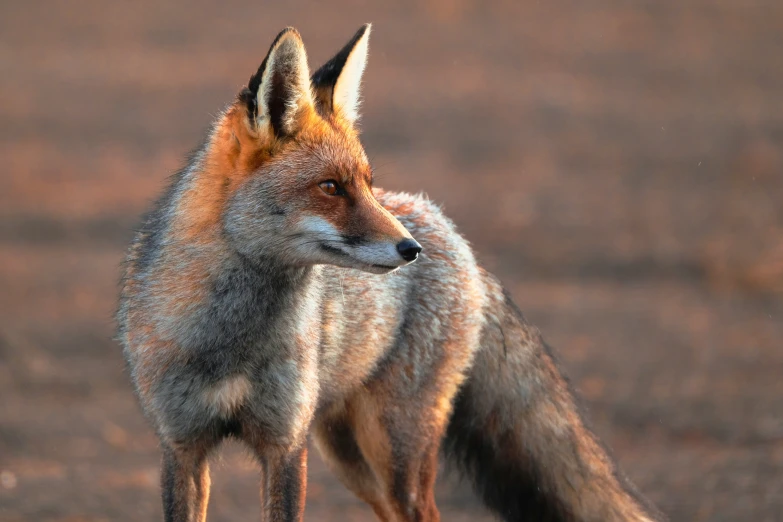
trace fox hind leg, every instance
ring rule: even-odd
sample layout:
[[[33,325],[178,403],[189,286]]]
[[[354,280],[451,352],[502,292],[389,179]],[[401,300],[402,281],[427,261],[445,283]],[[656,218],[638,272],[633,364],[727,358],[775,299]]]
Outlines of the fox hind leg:
[[[357,442],[374,475],[379,480],[384,503],[394,515],[389,519],[409,522],[439,522],[440,516],[435,502],[434,487],[437,473],[439,436],[428,429],[422,429],[427,423],[428,410],[410,405],[406,412],[390,412],[380,408],[389,401],[377,397],[384,397],[387,391],[377,394],[364,394],[357,398],[357,408],[361,421],[355,432]]]
[[[429,413],[417,408],[400,415],[389,414],[388,399],[381,399],[386,393],[374,393],[367,388],[347,402],[344,416],[319,421],[315,428],[316,444],[327,463],[349,489],[372,507],[379,519],[386,521],[423,522],[439,522],[440,516],[434,499],[434,486],[437,473],[439,440],[430,430],[421,431],[421,417]]]
[[[351,418],[349,413],[344,410],[337,413],[333,413],[315,423],[313,432],[315,444],[326,464],[348,489],[371,507],[381,521],[389,521],[394,519],[391,509],[384,497],[381,485],[370,465],[363,455],[357,443]]]

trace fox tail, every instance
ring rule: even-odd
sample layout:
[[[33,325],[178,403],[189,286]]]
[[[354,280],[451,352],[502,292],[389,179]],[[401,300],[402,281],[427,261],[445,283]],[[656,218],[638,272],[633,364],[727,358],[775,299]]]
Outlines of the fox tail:
[[[526,323],[510,296],[490,274],[484,274],[490,296],[480,348],[466,381],[458,394],[443,445],[443,451],[449,464],[456,467],[472,484],[485,505],[506,521],[534,520],[541,521],[648,521],[665,519],[635,489],[618,468],[596,437],[585,425],[568,384],[558,369],[551,353],[537,331]]]

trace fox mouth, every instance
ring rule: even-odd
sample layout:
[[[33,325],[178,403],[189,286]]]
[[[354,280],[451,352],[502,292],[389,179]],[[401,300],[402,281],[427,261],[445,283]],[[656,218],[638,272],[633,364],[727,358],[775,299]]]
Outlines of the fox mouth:
[[[319,245],[322,250],[330,254],[343,259],[349,260],[354,264],[358,264],[378,270],[388,271],[389,272],[397,270],[400,266],[396,265],[387,265],[375,263],[368,263],[356,258],[338,247],[323,242]]]
[[[385,269],[389,270],[393,270],[400,267],[394,266],[385,265],[379,264],[371,264],[370,266],[374,267],[375,268]]]

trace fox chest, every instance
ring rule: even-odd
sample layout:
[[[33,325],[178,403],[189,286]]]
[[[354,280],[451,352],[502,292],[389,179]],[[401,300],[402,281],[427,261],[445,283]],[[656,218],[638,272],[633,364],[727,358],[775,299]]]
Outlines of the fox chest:
[[[229,304],[198,316],[188,338],[181,339],[188,348],[185,357],[167,367],[155,397],[156,409],[164,412],[164,417],[172,432],[179,433],[209,429],[216,422],[239,422],[244,425],[253,425],[257,431],[264,431],[266,438],[283,443],[301,436],[302,427],[308,424],[318,398],[317,362],[320,337],[317,314],[318,300],[275,301],[262,295],[247,299],[235,299]]]
[[[265,416],[272,415],[275,411],[304,413],[318,398],[317,371],[319,336],[316,317],[305,303],[303,308],[279,320],[260,324],[243,344],[237,343],[235,349],[227,348],[224,370],[215,376],[214,383],[207,392],[207,397],[216,412],[227,416],[240,407],[247,412],[255,412]]]
[[[320,308],[321,338],[319,368],[322,402],[326,403],[351,394],[369,378],[380,362],[388,355],[399,338],[405,307],[399,305],[406,297],[406,280],[400,276],[389,278],[382,285],[378,280],[360,273],[333,273],[325,292],[325,296]]]

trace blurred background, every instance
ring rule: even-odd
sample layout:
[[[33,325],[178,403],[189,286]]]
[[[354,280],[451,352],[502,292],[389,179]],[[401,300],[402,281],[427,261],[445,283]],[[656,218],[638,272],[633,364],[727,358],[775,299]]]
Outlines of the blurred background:
[[[141,416],[112,333],[119,264],[136,222],[203,134],[212,117],[235,96],[262,59],[277,31],[290,24],[300,28],[314,69],[339,49],[363,22],[373,22],[362,125],[365,144],[384,188],[426,193],[441,204],[472,243],[483,263],[504,281],[529,319],[540,327],[581,394],[594,427],[641,490],[676,521],[780,520],[783,502],[783,3],[776,0],[539,1],[311,2],[4,2],[0,3],[0,483],[0,521],[127,521],[160,519],[157,440]],[[215,462],[210,521],[258,518],[258,468],[239,447],[229,446]],[[371,512],[335,480],[312,451],[306,520],[372,520]],[[465,487],[445,479],[438,490],[444,521],[488,520]]]

